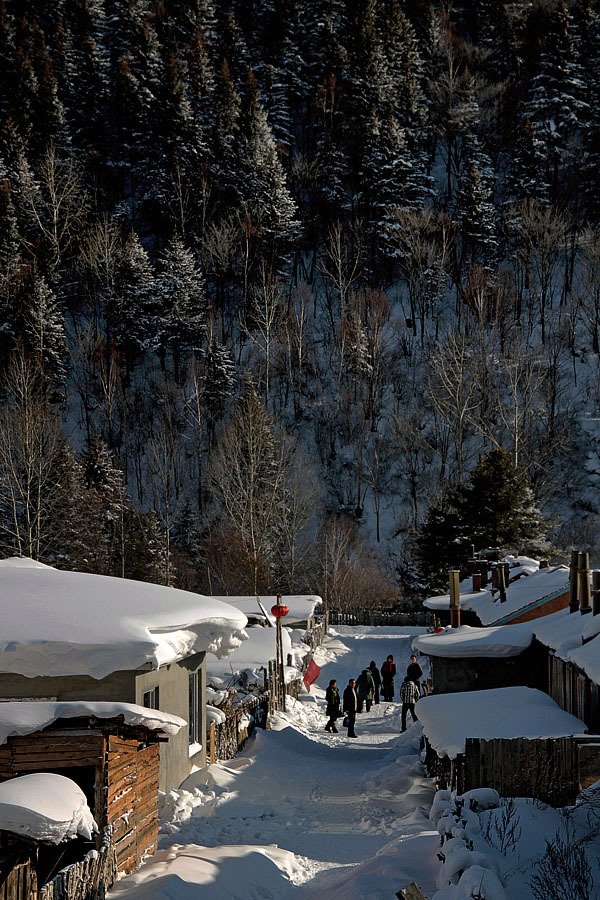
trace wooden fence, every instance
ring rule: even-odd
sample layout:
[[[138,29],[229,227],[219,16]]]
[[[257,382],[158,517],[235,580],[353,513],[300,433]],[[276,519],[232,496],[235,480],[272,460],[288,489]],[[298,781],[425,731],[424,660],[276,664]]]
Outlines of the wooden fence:
[[[88,854],[81,862],[77,862],[59,871],[53,879],[41,888],[37,896],[37,900],[104,900],[105,893],[117,879],[117,859],[113,844],[112,830],[110,826],[105,829],[103,844],[97,853]]]
[[[596,736],[568,737],[560,738],[518,739],[491,739],[467,738],[465,745],[465,753],[452,760],[445,756],[438,756],[426,741],[426,765],[429,775],[435,779],[439,787],[456,790],[460,793],[479,787],[492,787],[503,797],[534,797],[554,807],[572,804],[581,789],[600,779],[600,738]]]
[[[333,626],[340,625],[373,626],[377,627],[382,626],[392,627],[396,626],[403,627],[415,626],[434,627],[434,614],[427,610],[404,613],[389,611],[367,609],[351,613],[332,610],[328,613],[329,624]]]
[[[281,709],[281,696],[277,664],[271,659],[265,672],[265,680],[263,693],[256,695],[248,695],[239,703],[234,702],[235,694],[219,707],[226,717],[223,723],[211,723],[207,733],[208,757],[211,763],[222,760],[233,758],[243,746],[255,727],[269,728],[269,716]],[[285,686],[285,695],[297,699],[301,691],[302,677],[305,673],[312,658],[314,649],[322,644],[326,634],[326,622],[322,620],[306,631],[305,642],[311,648],[303,660],[299,677],[287,682]],[[250,721],[246,727],[240,727],[246,716]],[[292,664],[289,658],[288,666]]]
[[[239,704],[230,703],[221,711],[227,716],[224,723],[211,723],[208,735],[209,757],[211,763],[232,758],[238,753],[256,726],[266,727],[268,708],[268,696],[247,695]],[[249,722],[244,725],[245,719]]]

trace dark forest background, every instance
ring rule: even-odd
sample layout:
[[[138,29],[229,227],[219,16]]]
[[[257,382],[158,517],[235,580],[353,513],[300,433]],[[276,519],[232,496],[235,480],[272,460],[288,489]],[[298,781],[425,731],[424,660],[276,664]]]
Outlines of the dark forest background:
[[[180,0],[16,0],[0,3],[0,539],[4,554],[19,553],[64,567],[157,581],[212,593],[321,591],[333,606],[385,602],[435,579],[474,544],[535,551],[591,545],[598,522],[594,484],[580,481],[582,457],[592,477],[600,465],[594,443],[600,384],[600,180],[600,17],[596,2],[467,0],[459,5],[385,0]]]

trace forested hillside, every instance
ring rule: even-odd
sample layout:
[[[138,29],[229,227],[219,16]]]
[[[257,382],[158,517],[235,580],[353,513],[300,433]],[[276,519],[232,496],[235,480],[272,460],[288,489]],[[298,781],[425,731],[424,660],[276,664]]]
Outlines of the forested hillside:
[[[155,580],[214,593],[319,590],[333,603],[392,598],[411,577],[415,561],[442,546],[458,509],[496,502],[481,473],[501,481],[509,470],[517,519],[533,523],[529,538],[547,535],[558,552],[572,544],[591,546],[598,522],[594,482],[600,478],[596,424],[600,387],[600,14],[596,2],[466,0],[455,7],[410,0],[6,0],[0,4],[0,535],[3,553],[17,552],[63,567]],[[505,536],[473,527],[464,540]]]

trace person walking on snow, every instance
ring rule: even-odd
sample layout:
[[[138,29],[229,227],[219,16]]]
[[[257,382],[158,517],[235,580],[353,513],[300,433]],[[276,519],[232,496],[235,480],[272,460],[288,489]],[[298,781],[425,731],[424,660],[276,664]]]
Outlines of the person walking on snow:
[[[400,698],[402,702],[402,732],[405,732],[407,728],[406,721],[408,713],[410,710],[413,722],[418,721],[415,711],[415,706],[420,696],[418,688],[412,680],[407,676],[402,683],[400,691]]]
[[[329,719],[324,729],[329,732],[338,733],[335,723],[340,714],[341,702],[340,695],[336,680],[332,678],[325,693],[326,707],[326,713]]]
[[[357,712],[361,713],[363,709],[363,703],[366,702],[366,712],[370,711],[372,699],[375,691],[375,686],[373,677],[370,668],[364,668],[360,674],[356,682],[356,690],[358,701]]]
[[[348,738],[356,738],[355,729],[355,724],[357,707],[358,701],[355,689],[355,679],[350,678],[347,686],[344,691],[342,704],[344,714],[347,718]]]
[[[413,654],[410,658],[410,663],[407,669],[407,677],[416,685],[420,695],[421,689],[421,679],[423,675],[423,669],[417,661],[417,657]]]
[[[374,698],[374,704],[378,705],[380,701],[380,694],[381,676],[379,671],[374,660],[372,660],[369,665],[373,679],[375,687]]]
[[[383,664],[381,668],[382,686],[383,701],[389,701],[393,700],[394,694],[394,678],[396,674],[396,667],[393,661],[393,655],[388,655],[387,659]]]

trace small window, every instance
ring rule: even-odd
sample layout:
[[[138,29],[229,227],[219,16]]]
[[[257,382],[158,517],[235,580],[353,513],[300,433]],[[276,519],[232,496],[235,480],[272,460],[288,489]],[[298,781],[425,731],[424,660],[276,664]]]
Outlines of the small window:
[[[147,708],[154,709],[159,709],[159,687],[157,686],[143,693],[143,701],[142,705]]]
[[[189,725],[189,744],[198,743],[198,724],[199,718],[198,714],[199,702],[199,691],[198,672],[196,671],[189,674],[189,715],[188,719]]]

